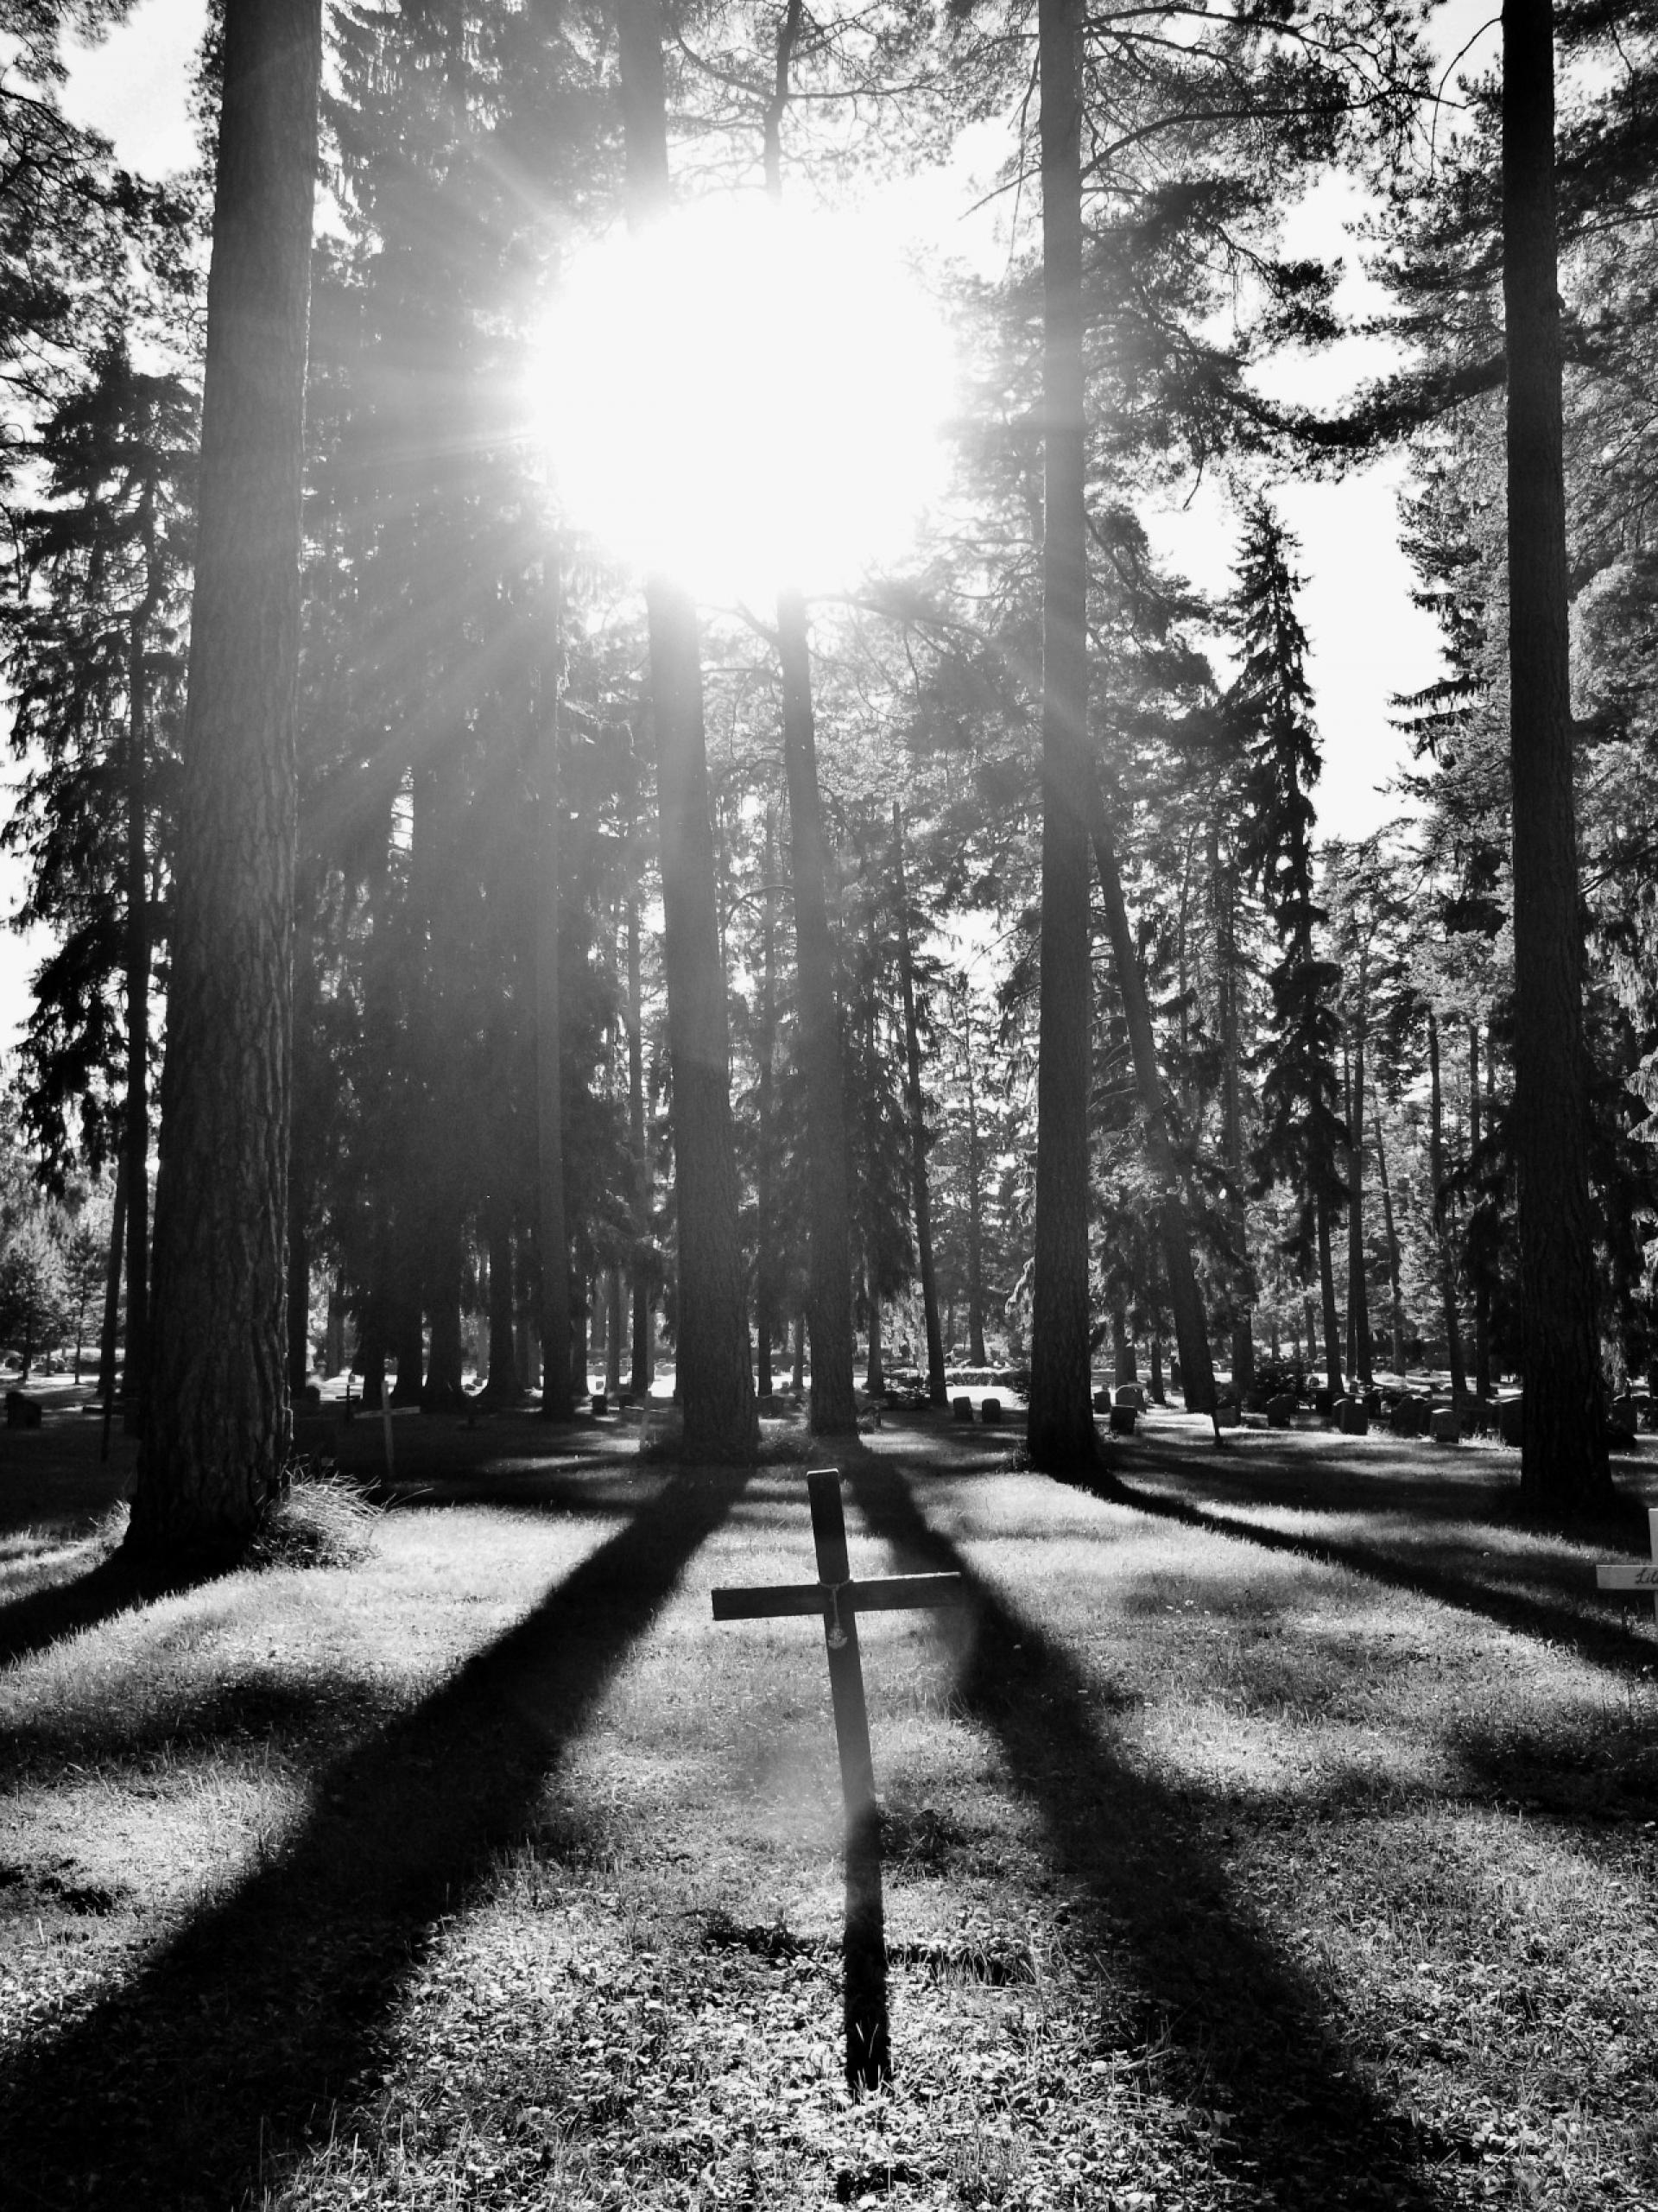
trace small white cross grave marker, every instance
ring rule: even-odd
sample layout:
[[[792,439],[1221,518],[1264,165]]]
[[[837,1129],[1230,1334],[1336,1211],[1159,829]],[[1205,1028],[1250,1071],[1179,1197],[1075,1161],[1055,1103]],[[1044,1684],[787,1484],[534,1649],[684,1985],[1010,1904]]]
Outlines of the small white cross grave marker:
[[[1655,1617],[1658,1619],[1658,1507],[1649,1508],[1649,1544],[1653,1559],[1649,1562],[1598,1562],[1596,1566],[1597,1587],[1602,1590],[1651,1592],[1654,1599]]]
[[[944,1607],[959,1602],[962,1577],[952,1572],[852,1579],[850,1574],[838,1473],[832,1469],[810,1471],[807,1478],[820,1580],[814,1583],[714,1588],[711,1595],[716,1621],[816,1615],[824,1622],[845,1817],[845,1920],[843,1949],[846,2074],[852,2087],[874,2088],[890,2077],[885,1947],[877,1815],[857,1624],[858,1612]]]

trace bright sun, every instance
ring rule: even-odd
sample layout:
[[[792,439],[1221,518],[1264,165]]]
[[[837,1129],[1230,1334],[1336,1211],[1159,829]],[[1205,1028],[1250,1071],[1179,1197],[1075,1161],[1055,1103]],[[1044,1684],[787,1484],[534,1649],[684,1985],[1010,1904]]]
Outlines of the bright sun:
[[[955,369],[947,331],[892,241],[870,219],[782,214],[755,200],[711,203],[674,216],[641,239],[618,236],[571,262],[547,325],[541,403],[560,502],[570,520],[646,571],[668,574],[704,598],[764,598],[788,583],[811,593],[845,586],[866,568],[902,555],[921,511],[943,488],[942,422],[952,409]]]

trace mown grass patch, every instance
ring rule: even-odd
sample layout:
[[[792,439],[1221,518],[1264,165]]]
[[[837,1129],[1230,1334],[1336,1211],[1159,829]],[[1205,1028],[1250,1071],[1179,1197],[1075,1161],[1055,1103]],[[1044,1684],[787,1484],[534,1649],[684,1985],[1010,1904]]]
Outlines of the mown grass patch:
[[[853,1572],[954,1566],[969,1579],[962,1617],[882,1615],[862,1624],[883,1825],[895,2063],[891,2090],[854,2102],[844,2087],[838,2038],[839,1804],[820,1631],[805,1620],[714,1625],[710,1586],[809,1578],[813,1548],[801,1474],[648,1469],[615,1452],[457,1471],[442,1504],[391,1510],[358,1564],[233,1576],[94,1626],[0,1676],[0,1727],[10,1756],[0,1892],[8,2158],[37,2201],[66,2204],[595,2206],[884,2204],[1123,2207],[1649,2205],[1657,2200],[1658,1798],[1651,1626],[1622,1621],[1601,1657],[1492,1614],[1476,1575],[1466,1600],[1409,1585],[1414,1528],[1380,1571],[1213,1524],[1214,1463],[1173,1427],[1128,1468],[1155,1511],[1109,1503],[1009,1469],[994,1450],[922,1421],[874,1437],[845,1466]],[[1277,1534],[1294,1458],[1262,1461],[1263,1503],[1234,1451],[1225,1515]],[[1512,1580],[1545,1607],[1564,1601],[1570,1550],[1514,1537]],[[1351,1550],[1393,1541],[1350,1519],[1334,1535]],[[1310,1451],[1305,1511],[1332,1509]]]

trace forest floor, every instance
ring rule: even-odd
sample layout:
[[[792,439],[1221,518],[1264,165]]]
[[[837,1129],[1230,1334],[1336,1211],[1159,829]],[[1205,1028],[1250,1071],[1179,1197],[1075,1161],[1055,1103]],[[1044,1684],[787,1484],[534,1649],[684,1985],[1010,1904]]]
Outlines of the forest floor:
[[[1516,1457],[1494,1448],[1244,1430],[1216,1451],[1203,1422],[1155,1412],[1117,1455],[1117,1497],[1019,1472],[1016,1436],[905,1418],[841,1453],[854,1573],[952,1568],[966,1579],[961,1615],[872,1615],[861,1626],[883,1822],[894,2075],[889,2090],[852,2100],[840,2064],[840,1810],[821,1635],[809,1620],[713,1624],[711,1586],[813,1578],[800,1460],[738,1474],[647,1464],[617,1417],[549,1432],[530,1419],[396,1422],[391,1503],[353,1564],[252,1569],[139,1604],[104,1565],[129,1446],[98,1467],[96,1425],[65,1391],[41,1430],[0,1442],[0,2161],[8,2204],[57,2208],[614,2207],[1411,2208],[1658,2205],[1658,1627],[1594,1592],[1592,1546],[1525,1532],[1512,1516]],[[1645,1548],[1632,1503],[1658,1498],[1652,1442],[1621,1466],[1630,1553]],[[339,1458],[373,1476],[384,1436],[363,1420],[330,1431]]]

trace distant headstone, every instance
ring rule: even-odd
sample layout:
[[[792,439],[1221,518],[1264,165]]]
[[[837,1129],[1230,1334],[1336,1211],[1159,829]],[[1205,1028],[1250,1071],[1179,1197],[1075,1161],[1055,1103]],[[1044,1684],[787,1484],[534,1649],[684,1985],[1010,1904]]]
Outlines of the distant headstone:
[[[1212,1417],[1216,1429],[1239,1428],[1240,1423],[1240,1414],[1238,1406],[1235,1402],[1229,1401],[1217,1404]]]
[[[1636,1407],[1632,1398],[1626,1393],[1612,1400],[1608,1412],[1607,1427],[1609,1442],[1614,1445],[1627,1446],[1635,1442],[1638,1424]]]
[[[1144,1411],[1146,1404],[1145,1394],[1141,1385],[1136,1383],[1121,1385],[1116,1390],[1114,1402],[1117,1406],[1131,1408],[1137,1411]]]
[[[1102,1388],[1094,1391],[1092,1403],[1095,1410],[1103,1413],[1110,1413],[1113,1401],[1111,1391],[1106,1388]]]
[[[1110,1415],[1110,1428],[1112,1434],[1134,1435],[1138,1410],[1135,1404],[1118,1404],[1112,1405]]]
[[[591,1401],[591,1410],[593,1415],[605,1415],[610,1409],[607,1392],[600,1391],[592,1394]]]
[[[1355,1397],[1349,1395],[1338,1401],[1336,1413],[1338,1428],[1344,1435],[1363,1436],[1368,1433],[1369,1417],[1364,1404]]]
[[[957,1422],[971,1423],[974,1418],[972,1401],[966,1394],[955,1396],[952,1402],[952,1418]]]
[[[1317,1390],[1314,1398],[1314,1408],[1317,1414],[1326,1420],[1332,1417],[1335,1405],[1335,1394],[1326,1385]]]
[[[1460,1442],[1461,1429],[1460,1418],[1454,1406],[1440,1406],[1433,1409],[1429,1417],[1429,1436],[1433,1443],[1455,1444]]]
[[[1381,1391],[1373,1386],[1365,1391],[1362,1403],[1366,1416],[1370,1418],[1379,1418],[1383,1410]]]
[[[8,1428],[32,1429],[41,1426],[41,1407],[40,1402],[28,1397],[23,1391],[13,1389],[6,1392],[6,1424]]]
[[[1414,1436],[1421,1433],[1425,1417],[1423,1401],[1407,1392],[1395,1402],[1389,1416],[1389,1428],[1395,1435],[1406,1437]]]
[[[1281,1391],[1269,1399],[1264,1409],[1268,1425],[1271,1429],[1288,1429],[1291,1425],[1297,1402],[1293,1393]]]
[[[1517,1395],[1499,1402],[1497,1411],[1498,1436],[1504,1444],[1517,1448],[1521,1445],[1522,1430],[1522,1397]]]
[[[1000,1425],[1003,1417],[1003,1410],[1001,1399],[994,1396],[986,1396],[981,1402],[979,1415],[981,1422],[986,1425]]]

